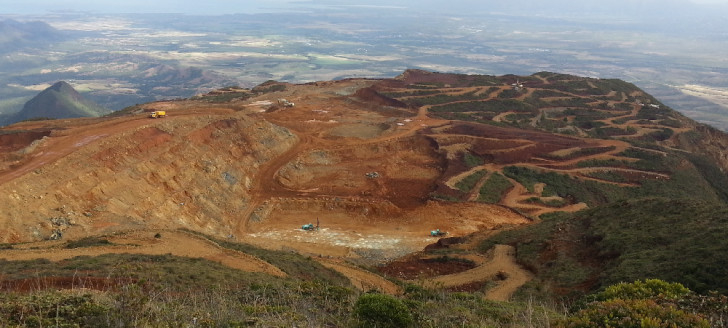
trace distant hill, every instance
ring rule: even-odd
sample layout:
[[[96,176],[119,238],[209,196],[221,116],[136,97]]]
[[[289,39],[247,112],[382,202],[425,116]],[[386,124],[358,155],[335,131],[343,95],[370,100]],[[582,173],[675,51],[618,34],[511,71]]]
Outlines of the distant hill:
[[[13,20],[4,20],[0,22],[0,53],[8,51],[15,51],[19,47],[37,45],[45,45],[49,42],[53,41],[57,41],[63,38],[64,34],[46,23],[38,21],[26,22],[21,22]]]
[[[55,119],[60,118],[93,117],[104,115],[111,111],[91,101],[86,99],[74,89],[71,85],[64,81],[60,81],[40,93],[25,104],[22,110],[14,115],[9,123],[35,118],[51,118]]]

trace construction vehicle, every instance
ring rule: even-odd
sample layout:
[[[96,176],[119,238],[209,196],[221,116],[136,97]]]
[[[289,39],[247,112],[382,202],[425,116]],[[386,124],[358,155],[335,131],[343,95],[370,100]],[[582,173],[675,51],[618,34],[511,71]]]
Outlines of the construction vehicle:
[[[152,118],[162,118],[166,117],[166,111],[162,111],[159,110],[151,112],[149,117]]]
[[[319,230],[320,221],[317,217],[317,223],[315,226],[311,223],[303,225],[301,228],[303,230],[308,231]]]
[[[438,237],[447,235],[447,232],[443,231],[439,230],[441,229],[431,230],[430,235],[433,237]]]
[[[280,99],[278,99],[278,104],[284,107],[294,107],[295,105],[294,103],[282,98]]]

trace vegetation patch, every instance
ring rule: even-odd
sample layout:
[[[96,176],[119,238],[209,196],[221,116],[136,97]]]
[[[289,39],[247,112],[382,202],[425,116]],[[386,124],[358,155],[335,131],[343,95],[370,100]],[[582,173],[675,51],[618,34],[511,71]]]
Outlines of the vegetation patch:
[[[590,107],[594,100],[587,98],[575,97],[570,98],[559,98],[542,100],[550,107],[571,107],[586,108]]]
[[[513,187],[512,183],[502,175],[500,173],[494,172],[488,179],[479,190],[479,194],[478,201],[488,203],[494,204],[498,203],[504,194]]]
[[[607,138],[617,136],[624,136],[633,135],[638,131],[633,127],[621,128],[617,127],[610,126],[606,127],[601,127],[596,129],[590,135],[591,137],[598,138]]]
[[[728,293],[728,281],[723,278],[728,274],[728,260],[723,256],[728,250],[728,241],[723,237],[728,231],[728,207],[722,204],[684,199],[651,198],[622,201],[573,214],[558,214],[544,215],[541,223],[520,229],[503,232],[483,243],[480,248],[485,251],[496,244],[511,244],[517,248],[517,261],[536,272],[539,288],[549,288],[559,294],[579,297],[575,290],[587,292],[621,282],[652,278],[678,282],[699,293],[706,293],[712,289],[720,293]]]
[[[556,90],[544,89],[537,89],[532,92],[531,97],[535,97],[533,98],[538,99],[553,97],[572,97],[571,95]]]
[[[483,165],[485,161],[480,157],[469,152],[465,152],[463,156],[463,160],[466,166],[471,168],[474,167],[478,166]]]
[[[217,93],[209,94],[197,97],[191,99],[198,99],[206,102],[215,103],[225,103],[230,102],[234,100],[244,100],[252,97],[255,93],[247,92],[226,92],[224,93]]]
[[[515,89],[506,89],[499,92],[497,97],[503,99],[510,99],[519,97],[524,94],[520,91]]]
[[[603,170],[601,171],[595,171],[587,173],[585,175],[592,178],[619,183],[638,182],[639,180],[635,181],[631,181],[622,174],[618,172],[607,170]]]
[[[448,112],[491,112],[500,113],[509,111],[518,112],[534,112],[535,107],[521,101],[510,99],[495,99],[486,101],[452,103],[443,105],[434,106],[430,108],[430,111],[435,113]]]
[[[582,109],[568,108],[562,112],[562,115],[567,116],[573,116],[577,119],[585,122],[588,121],[602,120],[607,119],[613,117],[614,114],[604,111],[593,109]]]
[[[648,149],[642,149],[631,147],[618,154],[620,156],[639,159],[639,161],[631,163],[630,167],[638,169],[649,170],[661,172],[672,172],[677,163],[674,156],[670,156],[665,152],[659,151],[655,151]]]
[[[549,153],[541,156],[547,159],[560,160],[569,160],[577,158],[582,157],[600,154],[615,150],[617,148],[613,146],[608,146],[606,147],[586,147],[574,149],[570,151],[566,152],[562,151]]]
[[[636,118],[642,120],[660,120],[669,118],[671,113],[668,109],[664,109],[660,107],[644,106],[637,112]]]
[[[598,302],[591,304],[586,308],[571,316],[567,319],[556,323],[554,327],[682,327],[707,328],[711,326],[708,321],[695,314],[689,313],[670,306],[663,306],[652,300],[627,300],[618,299],[610,301]]]
[[[526,200],[527,203],[537,204],[545,206],[557,208],[562,207],[568,205],[567,201],[562,198],[551,198],[545,199],[541,197],[532,197],[527,199]]]
[[[436,94],[423,97],[411,98],[402,100],[409,105],[421,106],[426,105],[434,105],[443,104],[461,101],[467,101],[480,99],[480,96],[476,95],[474,91],[458,95],[441,94]]]
[[[103,246],[114,245],[109,240],[102,237],[87,237],[74,241],[70,241],[66,243],[65,248],[71,249],[76,248],[90,247]]]
[[[580,161],[575,165],[580,168],[601,167],[632,167],[629,165],[633,162],[612,158],[607,159],[591,159]]]
[[[479,170],[464,178],[455,184],[456,188],[461,191],[466,193],[473,189],[478,182],[487,174],[487,170]]]
[[[549,171],[538,171],[523,167],[513,166],[505,167],[503,171],[505,175],[519,182],[532,192],[536,183],[545,183],[543,196],[559,196],[569,200],[573,203],[583,202],[592,207],[622,200],[654,196],[661,197],[684,198],[691,198],[712,201],[718,201],[718,194],[724,191],[714,189],[701,175],[698,169],[691,165],[684,159],[677,157],[666,157],[665,160],[674,161],[684,166],[683,168],[674,172],[666,179],[653,174],[638,174],[628,177],[628,181],[639,182],[640,186],[628,186],[585,179],[579,179],[570,175]],[[667,167],[676,167],[678,164],[672,164]],[[640,162],[630,164],[639,166]]]
[[[420,82],[418,83],[408,84],[405,88],[412,89],[436,89],[443,88],[445,87],[445,83],[439,82]]]
[[[668,139],[673,136],[674,132],[672,129],[668,128],[662,128],[662,129],[650,133],[646,135],[641,137],[643,140],[652,141],[664,141]]]
[[[299,254],[283,251],[268,250],[259,248],[248,244],[232,242],[215,238],[195,232],[187,231],[200,235],[213,241],[222,247],[239,251],[255,256],[277,267],[287,274],[296,278],[307,280],[320,281],[324,281],[334,284],[349,285],[348,279],[336,271],[325,267],[316,261],[309,257],[305,257]]]
[[[529,191],[533,192],[535,184],[540,183],[546,184],[542,196],[559,196],[566,199],[572,200],[573,203],[583,202],[591,206],[595,206],[622,199],[626,199],[636,192],[635,188],[615,185],[588,180],[579,180],[571,176],[554,172],[540,172],[522,167],[511,166],[504,168],[504,174],[525,186]]]
[[[440,93],[440,91],[434,90],[414,90],[416,91],[398,92],[379,92],[379,95],[380,94],[387,97],[395,99],[406,97],[425,96],[434,95]]]
[[[698,172],[702,175],[703,179],[709,183],[723,202],[728,202],[728,176],[713,162],[704,156],[695,154],[687,154],[686,156],[691,163],[696,167]]]
[[[405,328],[414,326],[415,321],[410,310],[402,301],[392,296],[375,293],[370,294],[365,294],[359,297],[354,307],[354,313],[355,317],[358,321],[357,327]]]

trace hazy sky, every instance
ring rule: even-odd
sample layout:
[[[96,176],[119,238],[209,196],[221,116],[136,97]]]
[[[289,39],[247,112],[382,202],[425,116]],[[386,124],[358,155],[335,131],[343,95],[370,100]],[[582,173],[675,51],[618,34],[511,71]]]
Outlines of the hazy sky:
[[[423,8],[423,1],[413,0],[366,1],[358,0],[248,0],[242,1],[232,0],[95,0],[0,0],[0,14],[43,14],[58,11],[82,11],[100,13],[162,13],[210,14],[255,13],[277,11],[310,5],[331,4],[345,5],[392,4],[414,8]],[[496,3],[501,1],[491,0],[452,0],[448,1],[425,1],[426,3],[444,5],[456,7],[459,3],[472,5],[476,3],[478,7],[487,8],[491,2]],[[677,2],[681,1],[705,4],[719,4],[728,5],[728,0],[663,0],[670,2]],[[541,0],[542,4],[558,0]],[[656,1],[654,0],[631,0],[636,2],[643,1]],[[578,3],[588,3],[590,0],[583,0]]]
[[[273,8],[278,8],[292,1],[288,0],[251,0],[244,1],[222,0],[126,0],[119,1],[99,0],[24,0],[20,1],[10,0],[0,0],[0,14],[41,14],[59,11],[87,11],[101,13],[195,13],[203,14],[250,13],[269,11]]]

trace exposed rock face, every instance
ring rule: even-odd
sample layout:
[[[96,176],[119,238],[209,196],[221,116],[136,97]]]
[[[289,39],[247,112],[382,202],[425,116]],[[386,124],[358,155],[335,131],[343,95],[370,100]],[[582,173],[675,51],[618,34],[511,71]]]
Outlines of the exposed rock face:
[[[140,124],[127,130],[122,126],[128,122],[120,121],[114,126],[93,129],[85,136],[69,145],[55,144],[53,149],[48,149],[50,141],[42,139],[36,150],[47,151],[62,151],[63,146],[77,149],[50,165],[43,165],[33,171],[0,186],[0,193],[7,196],[3,201],[2,212],[4,230],[0,242],[14,242],[23,240],[48,238],[56,229],[71,229],[77,235],[97,231],[113,231],[114,227],[184,227],[220,235],[229,234],[239,214],[248,207],[250,180],[260,164],[269,160],[295,143],[296,137],[285,129],[245,117],[227,118],[218,116],[180,120],[156,121],[154,126]],[[69,223],[62,226],[56,224],[58,217]],[[141,117],[142,123],[149,119]]]

